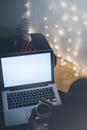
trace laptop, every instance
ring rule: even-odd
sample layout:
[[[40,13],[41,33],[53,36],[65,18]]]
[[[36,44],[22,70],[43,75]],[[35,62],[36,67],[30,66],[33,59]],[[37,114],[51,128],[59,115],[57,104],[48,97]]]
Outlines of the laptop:
[[[45,50],[45,51],[25,52],[21,52],[13,54],[9,54],[1,56],[0,57],[0,70],[1,74],[0,79],[2,88],[2,92],[3,110],[4,114],[5,126],[13,126],[17,125],[24,124],[28,123],[28,119],[29,119],[33,106],[34,108],[40,101],[45,100],[51,101],[54,105],[56,105],[61,104],[61,100],[58,92],[54,83],[54,60],[53,51],[51,50]]]

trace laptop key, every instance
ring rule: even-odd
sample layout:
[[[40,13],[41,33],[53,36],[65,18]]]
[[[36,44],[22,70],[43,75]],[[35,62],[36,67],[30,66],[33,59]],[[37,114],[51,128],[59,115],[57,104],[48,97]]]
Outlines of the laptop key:
[[[55,98],[53,91],[53,90],[50,86],[49,88],[45,88],[33,90],[28,90],[17,92],[12,93],[8,93],[7,95],[8,109],[12,109],[24,107],[35,105],[39,103],[39,101],[46,100],[50,100],[48,101],[55,102],[56,101]]]

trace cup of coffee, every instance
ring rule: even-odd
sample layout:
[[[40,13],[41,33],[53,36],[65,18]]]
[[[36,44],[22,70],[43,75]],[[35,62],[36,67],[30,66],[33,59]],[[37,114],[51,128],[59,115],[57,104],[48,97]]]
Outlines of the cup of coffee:
[[[49,117],[51,113],[51,107],[48,103],[42,102],[40,102],[40,103],[36,105],[36,112],[38,116],[42,119],[46,119],[49,118]]]

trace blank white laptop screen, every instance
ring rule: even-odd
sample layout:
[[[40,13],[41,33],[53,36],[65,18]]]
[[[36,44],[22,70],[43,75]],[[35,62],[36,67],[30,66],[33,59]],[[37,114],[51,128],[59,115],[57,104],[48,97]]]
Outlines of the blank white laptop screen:
[[[51,67],[51,55],[48,51],[48,53],[36,54],[28,55],[24,55],[12,57],[7,57],[1,58],[2,71],[3,77],[4,85],[5,89],[7,87],[11,87],[21,85],[36,83],[47,82],[45,81],[50,81],[52,80]]]

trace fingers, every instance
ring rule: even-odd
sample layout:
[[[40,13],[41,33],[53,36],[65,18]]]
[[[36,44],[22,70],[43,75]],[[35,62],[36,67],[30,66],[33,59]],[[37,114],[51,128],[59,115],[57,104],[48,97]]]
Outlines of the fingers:
[[[34,120],[36,116],[36,108],[33,108],[31,112],[31,115],[29,119],[29,122]]]
[[[39,119],[36,118],[38,118],[37,111],[36,112],[36,107],[32,109],[31,115],[29,119],[29,123],[31,120],[31,122]],[[50,107],[50,108],[54,106],[52,103],[52,102],[46,100],[42,100],[42,103],[47,103]]]
[[[42,100],[42,102],[46,103],[51,106],[53,106],[53,103],[49,101],[45,100]]]
[[[36,112],[36,108],[33,108],[31,114],[30,118],[29,119],[29,128],[33,130],[35,129],[36,130],[36,128],[40,128],[38,129],[40,130],[41,124],[42,126],[40,119],[40,117],[39,119]]]

